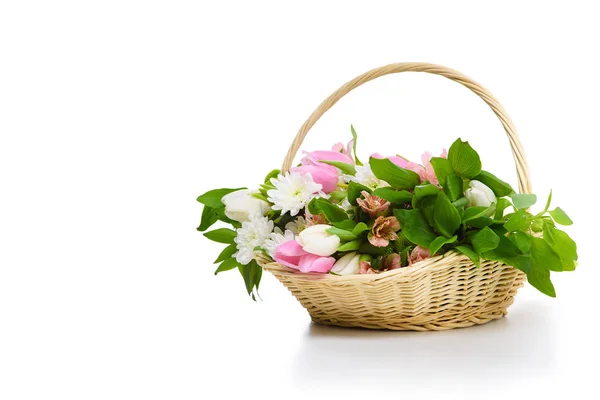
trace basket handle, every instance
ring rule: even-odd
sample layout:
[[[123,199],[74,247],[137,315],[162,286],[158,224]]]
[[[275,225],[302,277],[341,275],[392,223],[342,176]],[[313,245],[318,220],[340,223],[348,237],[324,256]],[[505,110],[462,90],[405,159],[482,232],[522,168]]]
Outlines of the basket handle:
[[[520,193],[531,193],[531,184],[529,178],[529,171],[523,148],[513,123],[497,99],[486,89],[476,82],[457,71],[443,66],[427,63],[420,63],[408,62],[406,63],[395,63],[373,69],[347,82],[321,103],[300,128],[289,149],[283,163],[282,171],[288,171],[299,148],[308,132],[321,116],[343,97],[354,89],[369,81],[388,74],[404,72],[424,72],[436,75],[440,75],[457,82],[468,88],[486,102],[500,120],[507,134],[515,162],[519,185]]]

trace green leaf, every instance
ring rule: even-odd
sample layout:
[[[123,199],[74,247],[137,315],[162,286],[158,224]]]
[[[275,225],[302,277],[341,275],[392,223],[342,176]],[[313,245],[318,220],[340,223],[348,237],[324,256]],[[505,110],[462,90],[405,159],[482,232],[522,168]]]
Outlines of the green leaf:
[[[205,205],[210,207],[215,208],[223,207],[223,203],[221,201],[222,197],[232,192],[242,190],[247,188],[242,188],[230,189],[225,188],[221,189],[217,189],[209,191],[203,194],[197,198],[197,201]]]
[[[340,202],[344,200],[348,196],[348,192],[346,191],[341,190],[337,190],[329,193],[331,199],[337,202]]]
[[[509,234],[508,239],[512,241],[519,249],[522,253],[526,253],[530,250],[531,246],[531,236],[526,233],[521,231],[517,231]]]
[[[410,242],[429,248],[430,244],[437,236],[432,230],[427,222],[426,218],[420,210],[414,210],[394,209],[394,214],[400,223],[402,232]]]
[[[204,206],[203,210],[200,224],[197,230],[200,231],[204,231],[212,226],[219,218],[217,211],[217,209],[208,206]]]
[[[213,241],[221,243],[229,244],[233,244],[235,239],[237,235],[236,231],[226,228],[221,228],[215,230],[204,233],[204,236]]]
[[[322,213],[326,217],[328,221],[332,222],[336,222],[343,221],[348,219],[348,214],[343,209],[338,206],[333,204],[327,199],[321,197],[315,199],[310,203],[314,203],[314,207]]]
[[[355,251],[359,249],[362,243],[360,239],[356,239],[343,244],[337,249],[338,252],[342,252]]]
[[[515,208],[519,209],[523,208],[526,209],[530,207],[535,204],[537,200],[537,196],[534,194],[512,194],[511,197],[513,204]]]
[[[479,269],[480,266],[480,257],[471,247],[467,246],[458,246],[454,249],[456,250],[468,257]]]
[[[338,161],[330,160],[318,160],[321,162],[326,164],[331,165],[339,169],[345,174],[354,176],[356,173],[356,169],[354,165]]]
[[[488,227],[486,227],[474,234],[471,239],[471,243],[475,251],[479,254],[493,250],[497,248],[500,242],[500,239],[498,235]]]
[[[366,241],[367,242],[362,242],[358,248],[358,252],[361,254],[366,254],[374,256],[378,256],[383,255],[386,253],[386,247],[379,247],[373,246],[370,242]],[[352,251],[356,250],[357,249],[353,249]]]
[[[494,175],[489,172],[485,171],[480,171],[482,172],[473,179],[479,181],[480,181],[491,189],[497,197],[502,197],[507,196],[514,192],[514,191],[511,185],[501,180]]]
[[[528,222],[525,208],[521,208],[511,215],[510,216],[504,226],[508,232],[518,231],[526,227]]]
[[[350,231],[349,231],[335,227],[331,227],[326,230],[326,231],[331,234],[338,236],[341,240],[346,241],[351,241],[357,239],[357,236],[355,235]]]
[[[442,192],[437,185],[429,184],[425,184],[421,185],[415,186],[414,190],[414,194],[412,202],[412,208],[419,208],[420,201],[424,198],[429,196],[433,196],[437,197],[438,193]]]
[[[393,188],[400,189],[412,189],[421,182],[418,174],[412,171],[399,167],[386,158],[380,159],[371,157],[369,162],[373,173],[376,177],[389,183]]]
[[[541,238],[536,237],[532,237],[531,250],[531,255],[533,263],[534,264],[541,268],[544,268],[553,271],[563,271],[562,264],[560,257],[552,248],[546,241]]]
[[[448,238],[441,236],[438,237],[432,241],[429,248],[431,255],[435,255],[444,245],[448,244],[453,243],[457,240],[457,236],[456,235],[449,238]]]
[[[502,220],[504,213],[505,209],[511,205],[510,201],[504,198],[500,198],[498,199],[497,199],[495,216],[494,219],[497,220]]]
[[[364,222],[360,222],[353,228],[352,233],[352,234],[358,237],[361,233],[369,230],[369,227]]]
[[[447,237],[451,237],[460,226],[461,222],[461,218],[458,211],[452,204],[444,192],[439,192],[434,207],[434,226],[441,234]]]
[[[401,256],[401,265],[404,266],[408,266],[408,255],[411,250],[411,247],[405,247],[400,254]]]
[[[483,256],[485,259],[501,261],[505,262],[508,264],[507,260],[519,255],[522,255],[522,253],[518,247],[504,235],[499,235],[495,232],[497,237],[499,238],[499,242],[496,248],[490,251],[484,252]]]
[[[435,204],[437,199],[437,195],[430,195],[432,196],[427,196],[423,198],[419,201],[418,207],[422,212],[425,217],[427,222],[431,228],[435,226],[434,216]],[[418,209],[414,207],[414,205],[413,208]]]
[[[430,161],[435,172],[438,182],[442,183],[446,181],[447,176],[455,174],[449,160],[444,158],[437,157],[433,157]]]
[[[545,224],[544,229],[544,239],[558,255],[560,257],[563,271],[573,271],[576,265],[575,261],[578,259],[576,243],[573,241],[567,233],[548,224]]]
[[[240,265],[235,258],[227,258],[221,263],[217,269],[214,274],[216,275],[221,272],[230,270],[236,268]]]
[[[463,208],[469,205],[469,201],[466,197],[462,197],[457,200],[451,203],[458,209]]]
[[[361,197],[362,195],[362,191],[365,191],[370,194],[372,193],[372,189],[368,187],[353,181],[349,182],[347,191],[348,193],[348,200],[353,206],[357,206],[357,204],[356,199]]]
[[[540,213],[543,214],[548,211],[551,203],[552,197],[552,190],[551,190],[549,195],[544,209],[544,210]]]
[[[451,201],[453,202],[457,200],[463,196],[463,182],[462,178],[452,174],[447,176],[444,185],[444,191]]]
[[[271,179],[273,178],[277,178],[278,176],[281,172],[279,169],[275,169],[273,170],[267,174],[264,180],[264,183],[268,185],[272,184],[271,183]]]
[[[235,244],[231,244],[225,248],[214,262],[214,264],[216,264],[225,260],[231,257],[237,250],[236,244],[234,243]]]
[[[481,173],[481,162],[478,153],[472,148],[468,142],[464,142],[459,138],[451,146],[448,153],[448,159],[455,174],[461,177],[472,179]]]
[[[348,231],[352,231],[356,225],[356,223],[352,220],[349,219],[341,221],[334,222],[331,224],[337,228]]]
[[[268,203],[269,202],[268,197],[260,193],[253,193],[250,195],[254,198],[264,201]]]
[[[462,220],[463,220],[463,223],[472,220],[485,216],[489,215],[489,213],[493,211],[494,206],[490,205],[489,207],[481,206],[476,206],[467,208],[464,213]]]
[[[551,297],[556,297],[555,289],[550,279],[550,271],[541,267],[534,265],[527,274],[527,279],[529,283],[541,292]]]
[[[474,228],[481,229],[491,226],[494,222],[490,217],[486,216],[480,216],[480,217],[469,220],[467,225],[468,225]]]
[[[411,202],[413,195],[409,192],[405,190],[400,190],[398,191],[389,187],[377,188],[373,193],[374,195],[379,197],[394,204],[403,204]]]
[[[357,166],[361,166],[364,164],[358,159],[357,152],[357,134],[352,124],[351,126],[351,131],[353,139],[353,150],[355,163]]]
[[[568,226],[573,224],[573,222],[568,216],[560,207],[555,207],[557,208],[549,212],[549,213],[557,224]]]
[[[245,265],[238,265],[238,268],[244,280],[246,288],[248,294],[252,296],[252,299],[256,301],[256,298],[254,294],[254,289],[258,290],[259,285],[262,275],[262,269],[254,259],[249,264]]]

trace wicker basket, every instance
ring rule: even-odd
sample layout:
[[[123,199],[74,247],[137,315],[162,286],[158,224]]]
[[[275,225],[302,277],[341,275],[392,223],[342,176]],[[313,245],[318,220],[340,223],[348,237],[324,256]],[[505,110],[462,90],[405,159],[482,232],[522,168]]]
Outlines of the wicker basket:
[[[506,315],[507,309],[513,302],[518,289],[523,285],[526,277],[521,271],[497,261],[482,261],[479,269],[466,257],[454,251],[419,262],[411,266],[378,274],[339,276],[329,274],[301,273],[266,259],[259,260],[259,264],[283,283],[307,310],[314,322],[330,325],[376,329],[407,330],[443,330],[483,324]],[[516,165],[520,193],[531,193],[528,171],[522,147],[512,122],[500,104],[485,88],[458,72],[445,67],[424,63],[396,63],[371,70],[346,83],[323,102],[301,127],[284,160],[282,171],[287,171],[306,134],[321,116],[347,93],[366,82],[387,74],[411,71],[437,74],[457,82],[470,89],[488,104],[501,121],[508,136]]]

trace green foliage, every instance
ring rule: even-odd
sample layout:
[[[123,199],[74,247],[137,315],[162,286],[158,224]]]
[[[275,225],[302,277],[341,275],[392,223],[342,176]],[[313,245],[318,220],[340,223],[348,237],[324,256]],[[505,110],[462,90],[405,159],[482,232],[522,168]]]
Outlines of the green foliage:
[[[447,237],[451,237],[461,224],[461,218],[456,208],[450,201],[444,192],[439,192],[434,206],[434,225],[437,231]]]
[[[216,275],[221,272],[230,270],[235,268],[239,268],[240,265],[235,258],[228,258],[221,262],[221,263],[217,269],[214,274]]]
[[[513,204],[516,209],[520,209],[522,208],[526,209],[530,207],[535,204],[537,200],[537,196],[533,194],[512,194],[511,197]]]
[[[336,205],[332,203],[327,199],[322,197],[320,197],[312,200],[310,203],[309,209],[312,214],[322,214],[326,217],[328,221],[332,222],[336,222],[343,221],[348,219],[348,214],[343,209]]]
[[[356,225],[352,230],[352,234],[358,237],[361,233],[369,230],[370,229],[367,224],[363,223],[365,222],[361,222],[357,224]]]
[[[221,189],[217,189],[209,191],[201,195],[197,199],[197,201],[209,207],[215,208],[219,208],[223,206],[223,204],[221,201],[222,197],[232,192],[242,190],[247,188],[242,188],[230,189],[225,188]]]
[[[432,256],[436,254],[444,245],[456,242],[456,241],[458,237],[456,235],[449,238],[448,238],[441,236],[438,237],[432,241],[429,247],[430,252]]]
[[[446,182],[447,176],[455,174],[449,160],[444,158],[437,157],[433,157],[430,161],[435,172],[437,178],[440,183]]]
[[[225,248],[219,255],[217,259],[215,260],[214,264],[216,264],[230,258],[237,250],[236,246],[235,244],[231,244]]]
[[[348,193],[348,200],[352,206],[357,206],[357,204],[356,199],[360,198],[362,195],[362,191],[365,191],[370,194],[372,193],[372,190],[366,186],[363,185],[353,181],[349,182],[347,191]]]
[[[494,175],[486,171],[480,171],[482,172],[473,179],[481,182],[490,188],[494,193],[496,197],[502,197],[507,196],[515,192],[514,191],[511,186],[511,185],[501,180]]]
[[[456,247],[455,248],[455,249],[466,256],[478,267],[480,267],[480,256],[470,247],[465,245],[461,245]]]
[[[573,222],[563,210],[559,207],[557,207],[557,208],[551,211],[549,211],[549,213],[557,224],[568,226],[573,224]]]
[[[481,162],[478,153],[472,148],[468,142],[464,142],[459,138],[453,143],[448,152],[448,159],[455,175],[458,175],[459,177],[472,179],[481,173]]]
[[[357,239],[357,236],[353,234],[353,232],[335,227],[330,227],[332,228],[327,229],[327,232],[334,235],[338,236],[341,240],[346,241],[351,241]]]
[[[244,280],[246,289],[249,295],[256,301],[256,297],[261,279],[262,275],[262,269],[254,259],[249,264],[245,265],[238,265],[238,269]]]
[[[204,236],[213,241],[221,243],[229,244],[233,244],[237,234],[235,231],[227,228],[222,228],[204,233]]]
[[[413,194],[405,190],[396,190],[392,188],[388,187],[379,188],[374,190],[373,195],[380,197],[394,204],[401,204],[410,203],[413,197]]]
[[[351,126],[351,132],[353,139],[353,152],[355,163],[357,166],[361,166],[364,164],[358,159],[357,152],[357,134],[352,124]]]
[[[437,236],[430,227],[423,213],[419,210],[413,210],[395,209],[394,214],[400,223],[403,233],[408,240],[413,243],[428,248],[431,244],[431,243]]]
[[[520,230],[524,228],[528,222],[525,208],[521,208],[514,213],[509,216],[508,220],[504,224],[505,229],[509,232],[512,232]]]
[[[479,254],[496,249],[500,243],[500,239],[498,235],[492,230],[488,227],[486,227],[472,235],[471,240],[471,244],[475,252]]]
[[[452,174],[447,176],[444,187],[444,191],[452,203],[457,200],[463,196],[463,182],[462,178]]]
[[[321,162],[326,164],[331,165],[339,169],[340,169],[341,172],[345,174],[354,176],[356,173],[356,169],[354,165],[338,161],[328,160],[318,160]]]
[[[337,251],[340,252],[344,252],[355,251],[359,249],[362,243],[361,239],[356,239],[345,243],[338,247]]]
[[[400,189],[413,189],[420,181],[419,175],[412,171],[399,167],[386,158],[380,159],[371,157],[369,162],[373,173],[376,177],[389,183],[393,188]]]

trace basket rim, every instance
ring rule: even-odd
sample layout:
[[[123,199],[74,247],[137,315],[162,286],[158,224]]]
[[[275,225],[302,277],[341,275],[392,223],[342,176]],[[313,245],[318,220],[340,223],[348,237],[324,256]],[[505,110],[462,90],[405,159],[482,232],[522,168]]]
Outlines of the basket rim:
[[[355,281],[372,282],[393,277],[406,276],[424,273],[436,267],[440,267],[440,261],[444,260],[457,262],[466,261],[474,266],[474,263],[466,256],[454,250],[450,250],[442,255],[437,255],[413,264],[410,266],[383,272],[376,274],[363,274],[337,275],[326,273],[319,273],[311,272],[305,273],[282,265],[272,260],[266,256],[259,256],[257,260],[258,264],[264,269],[281,275],[292,276],[299,278],[303,278],[324,281],[336,282]],[[490,260],[484,260],[488,261],[501,263],[500,261]]]

